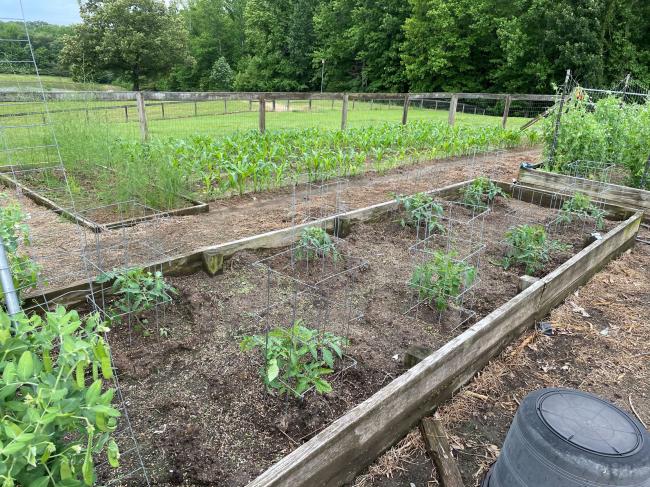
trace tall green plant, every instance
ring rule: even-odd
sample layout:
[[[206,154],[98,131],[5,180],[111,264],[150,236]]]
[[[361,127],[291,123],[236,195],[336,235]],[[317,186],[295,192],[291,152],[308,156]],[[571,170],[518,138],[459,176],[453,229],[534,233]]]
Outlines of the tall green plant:
[[[83,320],[75,311],[67,311],[60,306],[54,312],[28,317],[23,312],[11,318],[0,309],[0,348],[4,351],[0,358],[0,409],[3,415],[0,431],[0,478],[3,486],[29,486],[34,487],[95,485],[95,460],[101,455],[106,455],[111,466],[117,467],[119,463],[119,448],[110,435],[116,430],[119,411],[112,406],[114,390],[105,386],[105,381],[113,377],[108,347],[100,334],[108,330],[95,314]]]
[[[544,227],[537,225],[519,225],[506,232],[505,237],[508,247],[502,262],[504,269],[508,269],[513,265],[520,265],[524,267],[526,273],[531,275],[541,270],[550,259],[551,255],[554,251],[566,250],[566,246],[557,241],[549,240]]]

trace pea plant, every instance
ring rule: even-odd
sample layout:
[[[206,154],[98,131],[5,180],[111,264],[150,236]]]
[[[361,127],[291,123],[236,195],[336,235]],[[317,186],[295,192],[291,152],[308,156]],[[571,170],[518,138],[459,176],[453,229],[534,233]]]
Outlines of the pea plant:
[[[435,232],[444,233],[445,229],[444,225],[440,223],[439,219],[443,214],[443,207],[439,204],[434,202],[432,197],[424,193],[417,193],[411,196],[397,195],[395,197],[398,204],[403,210],[403,215],[399,221],[402,227],[413,227],[424,226],[431,232]]]
[[[416,291],[419,299],[435,306],[438,311],[444,311],[448,308],[450,303],[456,302],[462,291],[472,285],[476,278],[476,268],[462,261],[455,260],[456,254],[436,251],[430,260],[415,267],[409,282],[409,287]]]
[[[121,313],[132,313],[136,314],[153,308],[157,304],[171,302],[171,295],[177,293],[176,289],[166,282],[161,272],[152,273],[141,268],[131,268],[129,269],[119,269],[101,274],[97,279],[97,283],[106,283],[112,280],[112,291],[121,297],[113,304]]]
[[[549,240],[544,227],[537,225],[519,225],[506,232],[505,239],[508,245],[508,248],[502,262],[503,269],[507,269],[514,265],[520,265],[524,267],[526,274],[532,275],[541,270],[550,259],[552,252],[566,250],[567,246],[555,240]]]
[[[462,190],[463,198],[463,203],[482,209],[484,209],[495,201],[497,197],[507,198],[508,196],[501,188],[487,177],[478,177],[471,182],[467,187]]]
[[[23,313],[10,317],[0,309],[0,348],[4,351],[0,358],[0,408],[3,416],[0,431],[0,480],[4,487],[17,486],[47,487],[53,485],[92,486],[96,480],[94,461],[104,454],[112,467],[119,467],[119,448],[110,435],[115,431],[120,413],[112,405],[115,390],[105,387],[104,381],[113,378],[109,350],[101,335],[108,330],[95,314],[83,319],[75,312],[58,306],[54,312],[46,313],[44,317],[35,314],[29,317]]]
[[[265,362],[260,371],[261,376],[268,389],[277,391],[279,395],[290,394],[299,397],[313,387],[318,393],[325,394],[332,391],[332,385],[323,377],[332,373],[335,365],[335,358],[342,358],[342,349],[347,343],[346,339],[327,332],[323,332],[305,327],[301,320],[297,320],[290,328],[277,327],[264,335],[245,336],[240,344],[241,350],[246,352],[257,349],[261,351]]]
[[[21,292],[26,290],[35,288],[37,286],[41,267],[27,256],[20,254],[19,249],[21,245],[26,246],[30,245],[29,236],[29,228],[26,223],[28,216],[17,204],[13,203],[0,208],[0,235],[4,244],[16,291],[20,299]],[[0,288],[0,299],[5,298]]]
[[[301,232],[295,253],[297,260],[308,260],[318,257],[320,258],[331,257],[333,261],[337,261],[340,256],[336,246],[327,232],[323,228],[317,227],[306,227]]]
[[[593,218],[598,229],[602,229],[604,225],[604,221],[605,211],[593,204],[589,196],[579,192],[577,192],[568,200],[563,203],[558,219],[562,223],[571,223],[576,219],[583,221]]]

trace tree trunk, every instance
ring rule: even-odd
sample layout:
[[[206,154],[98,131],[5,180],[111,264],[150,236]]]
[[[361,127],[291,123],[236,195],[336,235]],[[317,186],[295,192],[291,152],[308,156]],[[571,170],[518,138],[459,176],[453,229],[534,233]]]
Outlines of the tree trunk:
[[[132,71],[132,90],[135,91],[140,91],[139,75],[139,71],[136,67]]]

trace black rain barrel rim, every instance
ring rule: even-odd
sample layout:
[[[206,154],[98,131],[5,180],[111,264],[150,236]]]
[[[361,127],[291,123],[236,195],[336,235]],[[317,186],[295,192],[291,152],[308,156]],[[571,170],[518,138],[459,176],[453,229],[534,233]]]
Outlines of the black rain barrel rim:
[[[643,444],[643,435],[637,424],[623,411],[611,403],[591,394],[569,389],[555,389],[544,393],[537,399],[536,410],[540,419],[549,430],[560,439],[576,448],[590,453],[596,455],[607,457],[620,458],[630,456],[639,451]],[[604,452],[584,446],[577,442],[571,441],[572,436],[568,438],[558,430],[548,420],[545,413],[542,409],[542,405],[545,400],[554,395],[574,395],[589,399],[591,401],[603,403],[603,411],[607,410],[616,414],[629,426],[629,430],[622,433],[632,434],[636,436],[636,444],[625,451],[613,453]],[[616,449],[607,443],[614,451]],[[485,486],[490,485],[486,482]]]

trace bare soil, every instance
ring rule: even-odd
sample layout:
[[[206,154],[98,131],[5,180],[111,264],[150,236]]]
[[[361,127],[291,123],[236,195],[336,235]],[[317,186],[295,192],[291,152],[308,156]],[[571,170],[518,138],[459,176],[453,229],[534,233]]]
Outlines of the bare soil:
[[[398,215],[388,215],[384,220],[355,225],[350,236],[337,242],[342,258],[335,264],[322,261],[298,262],[290,273],[291,252],[241,252],[226,263],[224,273],[212,279],[203,273],[170,279],[179,292],[172,305],[157,307],[130,328],[116,325],[109,338],[132,425],[153,485],[243,485],[403,372],[402,360],[408,346],[415,344],[437,349],[472,323],[457,327],[440,325],[432,308],[423,307],[416,318],[404,314],[414,300],[406,284],[417,258],[408,250],[416,241],[415,230],[398,225]],[[291,324],[294,319],[303,319],[306,326],[317,327],[348,338],[350,342],[330,379],[335,392],[321,397],[312,390],[301,399],[281,397],[267,392],[260,378],[261,356],[257,352],[242,353],[238,347],[242,335],[262,333],[266,327]],[[481,262],[479,283],[470,304],[478,320],[514,296],[521,269],[504,270],[499,264],[503,254],[502,235],[515,209],[542,221],[551,211],[514,200],[497,204],[484,220],[484,240],[487,246]],[[540,274],[550,271],[582,247],[584,235],[569,229],[554,235],[571,249],[556,253]],[[138,465],[133,456],[124,455],[122,471],[109,474],[117,478]],[[259,266],[261,259],[266,259],[270,267]]]
[[[522,398],[531,391],[546,387],[570,387],[597,394],[633,414],[646,424],[650,424],[650,349],[647,342],[650,324],[650,245],[637,243],[636,247],[611,263],[587,284],[572,295],[547,317],[554,329],[552,337],[530,330],[493,361],[462,391],[436,412],[444,422],[466,486],[478,486],[482,478],[497,457],[513,417]],[[439,486],[434,465],[425,453],[419,432],[415,429],[395,447],[377,460],[355,483],[355,487]],[[640,236],[648,240],[650,232],[643,230]]]
[[[373,173],[348,179],[343,186],[327,186],[317,198],[304,187],[296,194],[289,188],[235,197],[210,203],[210,212],[191,216],[166,218],[124,229],[118,229],[96,235],[63,219],[20,195],[14,197],[33,216],[30,223],[32,244],[29,252],[43,267],[44,288],[57,287],[96,273],[96,266],[108,271],[112,265],[140,265],[169,256],[194,251],[199,248],[229,241],[289,226],[303,215],[327,216],[321,198],[335,199],[338,211],[357,209],[386,201],[394,194],[410,194],[470,179],[482,174],[505,181],[515,179],[521,162],[534,162],[541,156],[538,147],[512,150],[480,158],[461,157],[429,161],[390,170],[383,174]],[[93,261],[89,267],[87,260]]]

